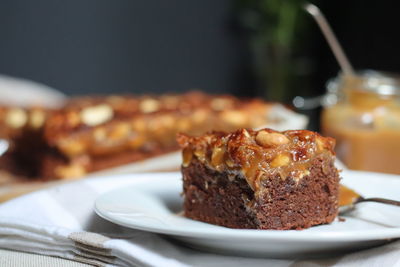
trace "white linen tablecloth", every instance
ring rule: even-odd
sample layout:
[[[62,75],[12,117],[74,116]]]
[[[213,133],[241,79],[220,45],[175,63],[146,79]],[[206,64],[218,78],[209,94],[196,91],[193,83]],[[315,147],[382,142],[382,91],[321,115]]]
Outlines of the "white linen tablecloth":
[[[64,258],[99,266],[292,266],[400,266],[400,241],[394,242],[375,248],[328,259],[308,260],[284,260],[260,258],[250,258],[219,255],[198,251],[182,246],[159,235],[130,229],[105,221],[94,213],[93,208],[95,199],[99,194],[115,188],[128,185],[132,179],[127,175],[122,175],[109,178],[105,177],[83,180],[46,189],[23,196],[0,205],[0,248],[22,251]]]

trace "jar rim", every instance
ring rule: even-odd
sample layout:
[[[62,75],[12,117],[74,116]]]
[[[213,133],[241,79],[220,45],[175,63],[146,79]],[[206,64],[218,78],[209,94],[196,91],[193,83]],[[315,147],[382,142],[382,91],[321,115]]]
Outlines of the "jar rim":
[[[356,77],[352,77],[346,76],[342,73],[340,73],[335,77],[331,79],[327,82],[327,89],[329,93],[338,93],[339,88],[343,86],[345,79],[353,79],[354,82],[357,82],[357,90],[361,90],[378,94],[384,96],[393,96],[400,95],[400,75],[388,72],[379,71],[371,70],[361,70],[356,72]]]

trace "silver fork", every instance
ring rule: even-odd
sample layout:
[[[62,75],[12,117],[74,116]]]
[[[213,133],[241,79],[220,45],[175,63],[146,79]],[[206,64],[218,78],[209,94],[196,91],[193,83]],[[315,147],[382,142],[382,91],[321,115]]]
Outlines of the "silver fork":
[[[341,214],[345,213],[354,209],[356,204],[363,202],[375,202],[379,203],[392,205],[400,207],[400,201],[398,201],[390,199],[374,197],[370,198],[365,198],[355,191],[343,185],[340,186],[339,205],[339,210]]]

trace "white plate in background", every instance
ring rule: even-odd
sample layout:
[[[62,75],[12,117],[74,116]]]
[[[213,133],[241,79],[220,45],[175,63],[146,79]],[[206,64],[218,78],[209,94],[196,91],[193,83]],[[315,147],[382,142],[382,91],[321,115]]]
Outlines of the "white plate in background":
[[[43,84],[26,79],[13,77],[5,75],[0,74],[0,104],[10,106],[18,106],[23,107],[36,106],[40,106],[52,108],[57,108],[62,106],[67,97],[61,92],[55,89]]]

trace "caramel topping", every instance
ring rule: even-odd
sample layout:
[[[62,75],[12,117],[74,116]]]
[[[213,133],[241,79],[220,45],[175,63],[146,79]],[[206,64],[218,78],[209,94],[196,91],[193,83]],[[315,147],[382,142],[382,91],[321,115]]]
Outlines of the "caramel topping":
[[[225,152],[225,148],[223,147],[217,147],[213,150],[211,158],[211,164],[216,170],[220,170],[223,169],[224,160]]]
[[[191,148],[185,148],[184,150],[183,148],[182,158],[183,156],[182,163],[183,161],[182,165],[185,167],[189,166],[189,165],[191,161],[193,156],[193,152],[189,149]]]
[[[290,159],[288,155],[286,154],[279,154],[271,161],[270,166],[273,168],[281,167],[286,166],[290,164]]]
[[[339,206],[345,206],[353,204],[353,203],[361,196],[351,189],[343,185],[340,185],[339,196]]]
[[[232,107],[233,103],[233,100],[225,97],[226,98],[216,98],[211,101],[211,107],[215,110],[221,111]]]
[[[188,160],[192,160],[194,156],[201,162],[218,171],[239,172],[244,176],[251,188],[255,191],[262,187],[260,185],[265,177],[272,177],[277,175],[284,179],[290,176],[297,181],[310,174],[309,169],[314,158],[318,156],[329,157],[333,156],[334,139],[327,137],[323,137],[316,133],[305,130],[295,130],[282,132],[278,132],[270,129],[264,129],[257,131],[243,129],[229,134],[218,132],[212,132],[200,137],[191,137],[182,134],[178,136],[178,141],[183,149],[186,160],[183,165],[183,168],[189,166]],[[193,151],[193,155],[190,159],[187,155],[188,151]]]
[[[61,143],[60,141],[58,144],[58,148],[62,151],[67,155],[72,157],[83,153],[85,151],[86,147],[85,148],[85,143],[75,138],[70,138],[68,139],[63,139]]]

